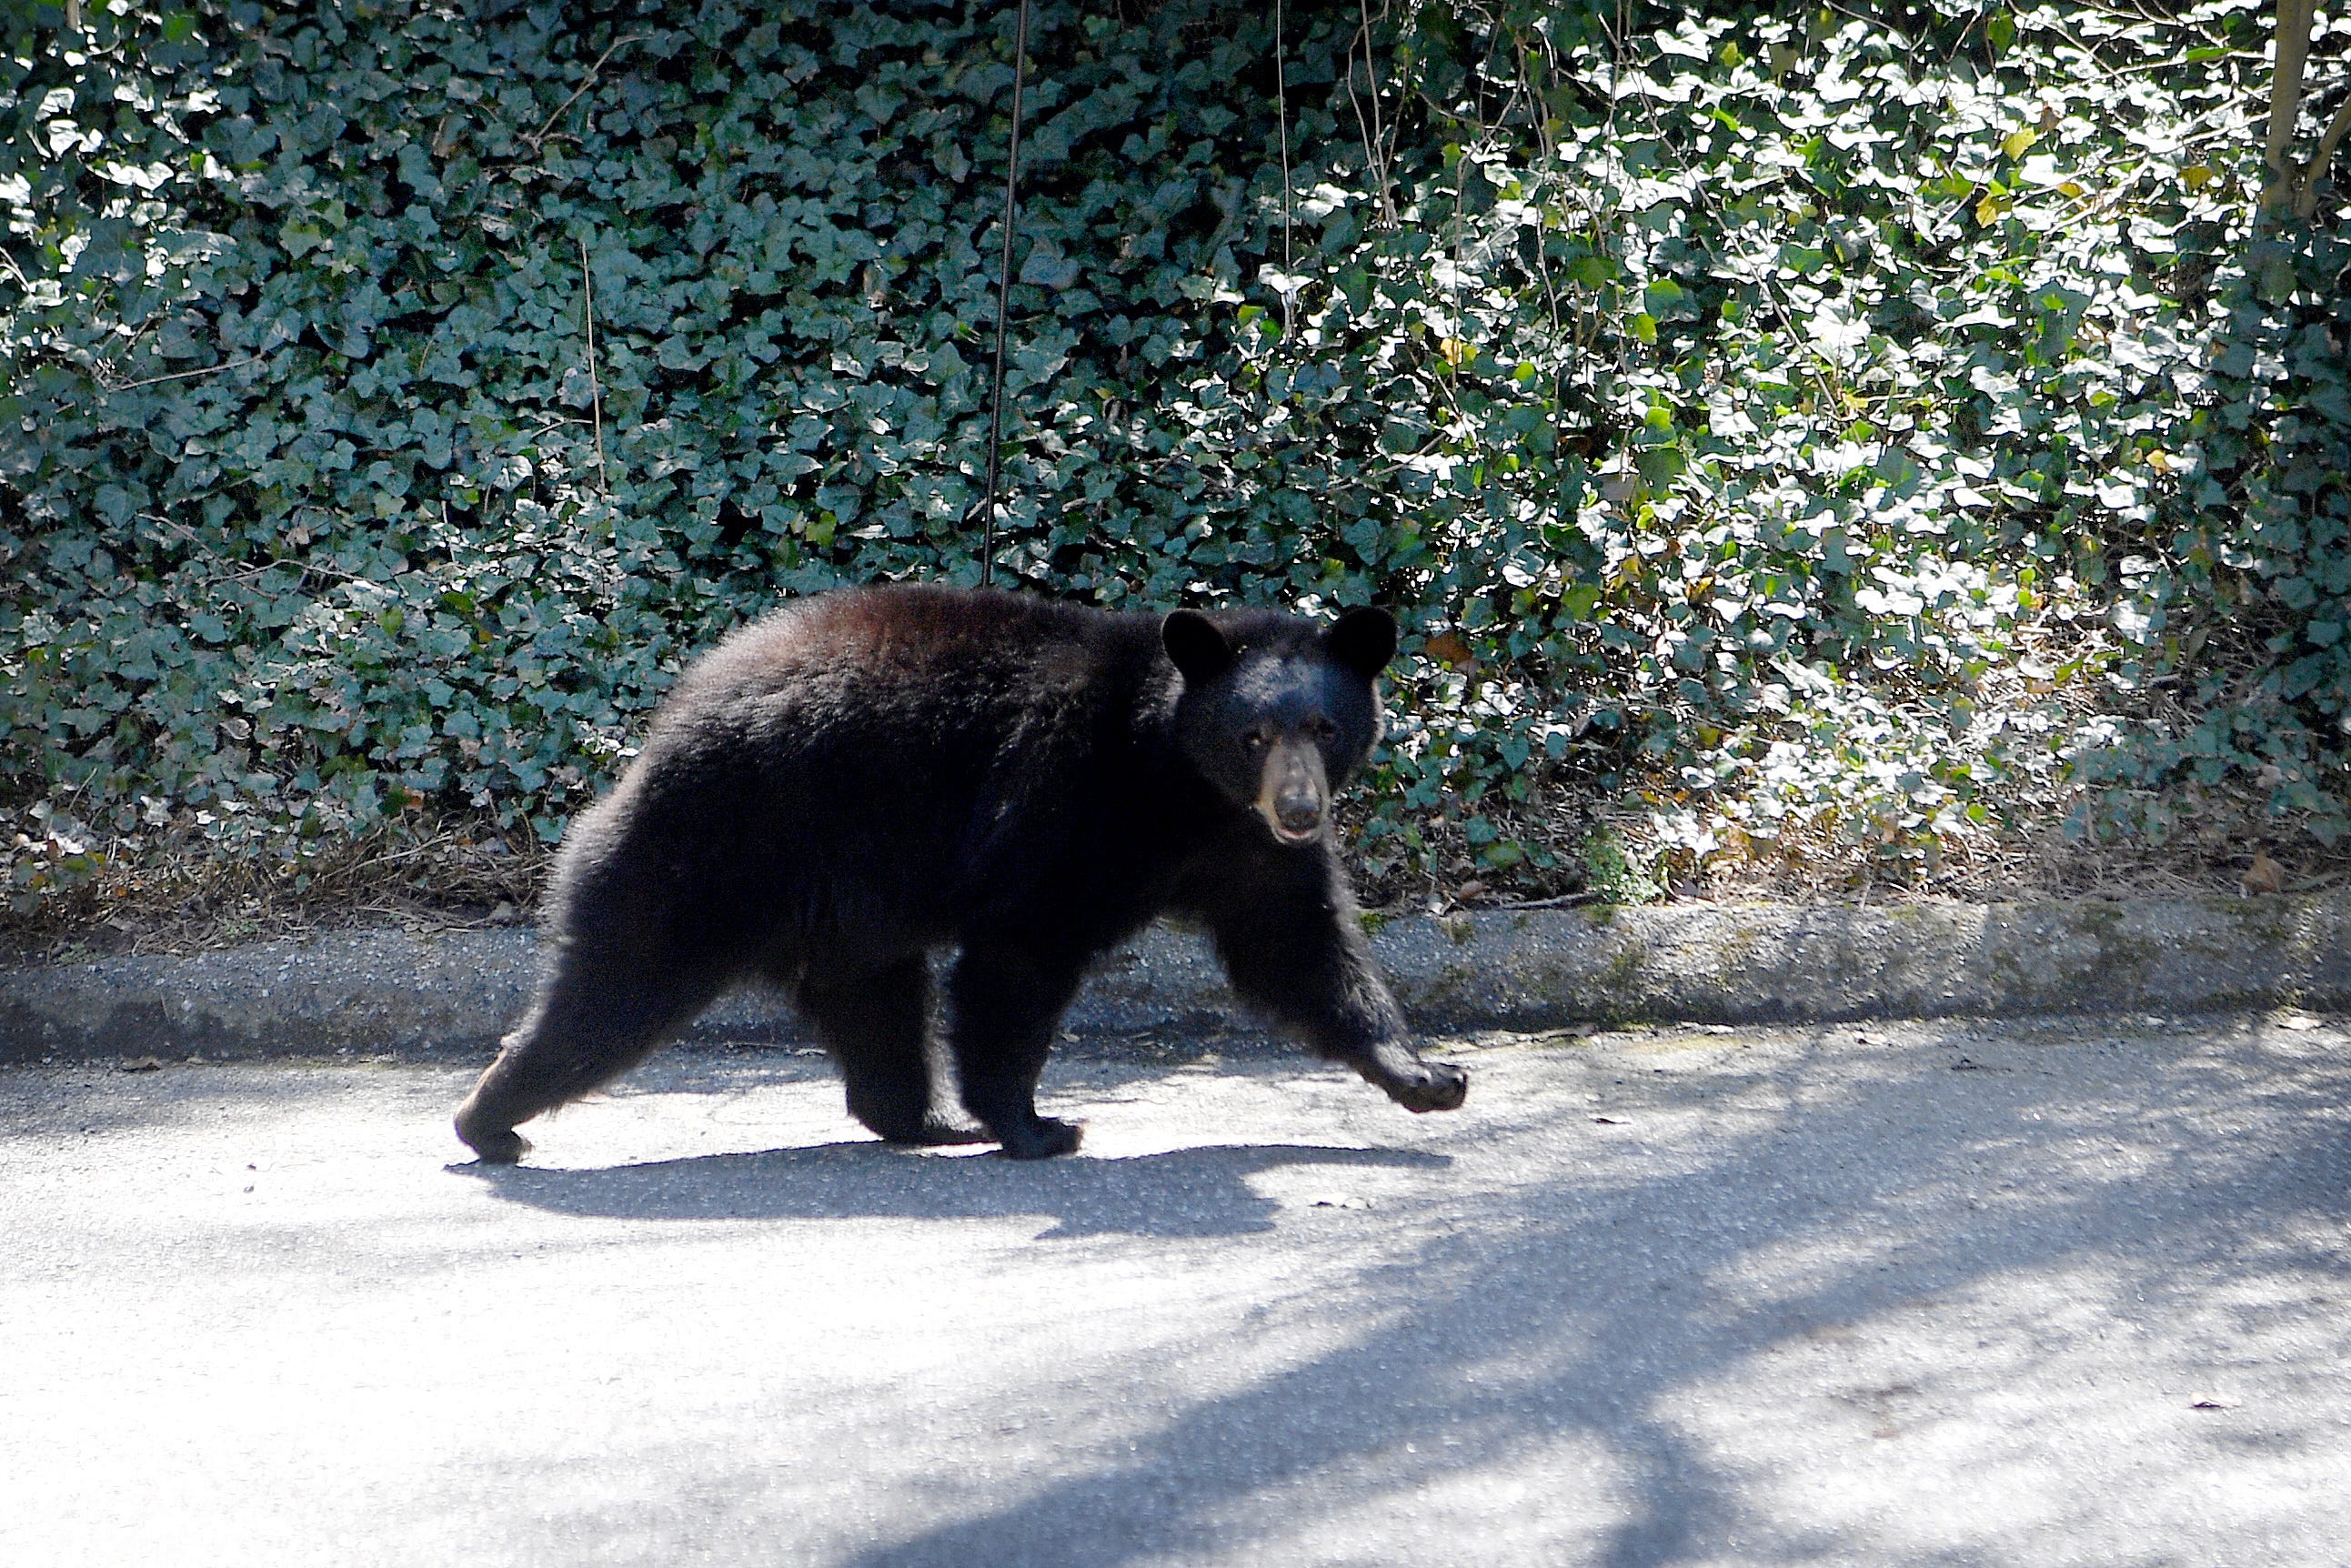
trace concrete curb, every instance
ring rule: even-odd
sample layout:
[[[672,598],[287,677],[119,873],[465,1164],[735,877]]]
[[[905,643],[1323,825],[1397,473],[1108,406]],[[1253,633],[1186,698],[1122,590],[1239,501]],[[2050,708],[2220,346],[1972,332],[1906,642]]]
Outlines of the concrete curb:
[[[1850,907],[1759,905],[1488,912],[1377,921],[1373,939],[1381,965],[1418,1027],[1431,1031],[1482,1028],[1530,1030],[1649,1019],[1736,1023],[2124,1010],[2196,1012],[2296,1005],[2324,1009],[2351,1007],[2351,900],[2316,896]],[[0,970],[0,1062],[130,1055],[229,1058],[359,1051],[453,1060],[482,1060],[526,1003],[536,957],[530,931],[414,935],[385,931],[257,945],[185,957],[129,957]],[[1065,1025],[1078,1033],[1197,1034],[1224,1026],[1236,1009],[1205,940],[1157,927],[1110,960],[1089,983]],[[688,1039],[792,1042],[803,1040],[787,1013],[765,998],[746,994],[723,1000],[689,1032]]]

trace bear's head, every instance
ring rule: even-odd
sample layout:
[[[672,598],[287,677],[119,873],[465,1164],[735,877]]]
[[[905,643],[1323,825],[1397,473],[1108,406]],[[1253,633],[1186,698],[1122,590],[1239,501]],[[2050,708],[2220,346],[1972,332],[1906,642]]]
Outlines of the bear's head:
[[[1381,609],[1350,609],[1325,631],[1298,618],[1260,612],[1232,612],[1213,616],[1184,609],[1168,613],[1162,624],[1162,643],[1184,681],[1174,720],[1178,747],[1192,766],[1228,800],[1254,811],[1279,841],[1301,844],[1321,837],[1330,820],[1331,796],[1359,768],[1382,732],[1376,678],[1395,652],[1397,633],[1394,620]]]

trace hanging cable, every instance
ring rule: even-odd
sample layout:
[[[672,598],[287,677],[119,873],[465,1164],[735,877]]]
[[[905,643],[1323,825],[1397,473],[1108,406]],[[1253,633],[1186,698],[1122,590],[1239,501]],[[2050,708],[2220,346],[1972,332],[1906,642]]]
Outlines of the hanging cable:
[[[993,545],[998,495],[1005,356],[1013,245],[1018,208],[1018,176],[1029,0],[1019,0],[1016,35],[1009,141],[1005,197],[990,404],[990,432],[987,467],[980,583],[984,587],[992,585]]]
[[[1274,23],[1277,68],[1277,99],[1283,186],[1282,226],[1282,285],[1279,292],[1282,307],[1284,351],[1293,346],[1293,301],[1297,287],[1294,279],[1291,240],[1292,220],[1292,180],[1286,101],[1286,53],[1284,35],[1284,11],[1282,0],[1276,0]]]

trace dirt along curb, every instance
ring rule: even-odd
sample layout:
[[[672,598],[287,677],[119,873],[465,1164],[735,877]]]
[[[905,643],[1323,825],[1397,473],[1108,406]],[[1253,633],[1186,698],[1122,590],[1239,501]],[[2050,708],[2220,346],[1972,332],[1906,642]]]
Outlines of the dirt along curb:
[[[1434,1031],[1487,1028],[1529,1030],[1643,1020],[1739,1023],[2137,1010],[2183,1013],[2295,1006],[2324,1009],[2351,1007],[2351,899],[2316,896],[1878,906],[1713,905],[1480,912],[1367,920],[1381,965],[1418,1027]],[[449,1060],[483,1059],[527,1001],[537,943],[528,929],[418,935],[389,930],[259,944],[183,957],[129,956],[0,970],[0,1062],[119,1056],[235,1058],[360,1051]],[[1161,927],[1113,957],[1089,983],[1064,1026],[1078,1034],[1203,1034],[1241,1016],[1202,936]],[[801,1043],[804,1039],[781,1007],[755,993],[727,998],[694,1026],[689,1040]]]

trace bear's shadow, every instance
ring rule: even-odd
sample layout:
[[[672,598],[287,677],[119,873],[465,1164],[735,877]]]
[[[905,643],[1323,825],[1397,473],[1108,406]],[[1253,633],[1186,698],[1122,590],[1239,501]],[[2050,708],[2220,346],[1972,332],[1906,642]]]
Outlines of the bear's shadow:
[[[1451,1166],[1451,1156],[1421,1151],[1292,1145],[1205,1145],[1131,1156],[1075,1155],[1038,1162],[1011,1162],[989,1154],[941,1158],[867,1140],[585,1169],[461,1165],[449,1169],[484,1181],[497,1197],[558,1214],[632,1219],[757,1220],[871,1218],[955,1219],[1054,1217],[1039,1239],[1111,1234],[1175,1237],[1229,1236],[1270,1230],[1284,1203],[1253,1189],[1248,1177],[1275,1168],[1302,1166],[1439,1169]],[[1306,1206],[1367,1207],[1358,1196],[1336,1194]]]

